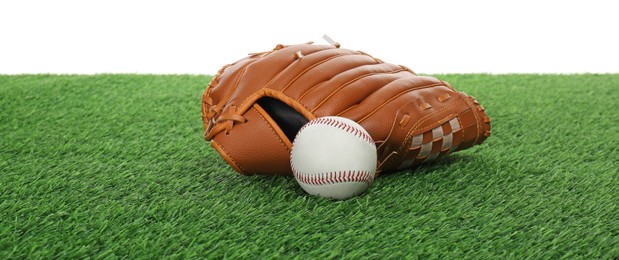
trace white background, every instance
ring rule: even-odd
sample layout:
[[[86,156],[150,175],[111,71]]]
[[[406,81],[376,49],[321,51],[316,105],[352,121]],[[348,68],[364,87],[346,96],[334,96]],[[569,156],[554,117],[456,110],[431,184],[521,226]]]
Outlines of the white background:
[[[269,0],[265,1],[132,1],[126,0],[66,1],[1,0],[0,5],[0,74],[39,73],[165,73],[214,74],[220,67],[243,57],[248,53],[270,50],[278,43],[291,44],[312,41],[325,45],[321,35],[328,34],[345,48],[361,50],[388,62],[405,65],[421,73],[619,73],[619,7],[611,1],[529,1],[346,1],[324,0],[286,1]]]

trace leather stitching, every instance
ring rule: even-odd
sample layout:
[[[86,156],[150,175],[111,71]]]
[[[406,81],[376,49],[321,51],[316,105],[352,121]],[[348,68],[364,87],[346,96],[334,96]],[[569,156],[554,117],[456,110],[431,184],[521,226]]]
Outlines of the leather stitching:
[[[229,100],[232,95],[236,90],[237,86],[245,72],[248,66],[249,66],[260,59],[254,59],[243,66],[242,71],[237,76],[235,80],[235,83],[232,88],[231,87],[225,97],[222,98],[221,101],[215,106],[220,107],[223,105]]]
[[[305,112],[307,111],[308,113],[313,115],[310,110],[310,109],[303,105],[303,104],[281,92],[274,89],[264,88],[246,98],[237,109],[237,112],[243,113],[251,106],[259,99],[266,96],[271,97],[277,99],[294,108],[299,112],[305,116],[307,116]],[[305,111],[300,111],[296,108],[303,108]],[[313,119],[312,117],[307,119]]]
[[[336,89],[325,98],[311,111],[314,112],[318,109],[324,104],[332,97],[338,92],[349,85],[350,85],[360,80],[374,75],[387,74],[395,74],[404,71],[406,71],[402,69],[399,70],[398,70],[387,72],[380,72],[370,73],[363,75],[360,76],[344,84]],[[396,80],[398,79],[394,79],[394,81]]]
[[[472,105],[468,102],[465,99],[465,102],[467,105],[471,110],[475,118],[475,123],[477,130],[477,134],[475,140],[473,144],[477,144],[478,140],[482,134],[481,131],[482,126],[480,125],[483,123],[479,118],[478,111],[474,111],[477,110],[474,108],[476,108],[474,104]],[[470,95],[469,98],[470,96],[472,100],[472,98]]]
[[[337,114],[337,116],[341,116],[351,110],[358,106],[360,103],[364,101],[362,99],[359,103],[356,104],[349,107],[343,111]],[[390,84],[396,81],[401,79],[402,78],[397,78],[385,84],[385,86]],[[377,111],[372,111],[372,113],[375,112]],[[373,91],[370,95],[374,93]],[[369,95],[365,97],[369,97]]]
[[[349,71],[355,70],[365,66],[385,65],[385,63],[375,63],[373,64],[369,64],[361,65],[356,67],[350,68],[344,71],[340,72],[329,79],[319,83],[306,90],[298,99],[300,100],[304,97],[309,93],[319,86],[328,82],[338,75],[345,73]],[[374,72],[377,73],[383,73],[381,72]],[[366,75],[371,73],[366,73],[368,74],[363,74]]]
[[[382,104],[365,116],[358,121],[359,123],[366,119],[375,113],[383,107],[388,104],[395,99],[407,93],[418,90],[420,89],[433,87],[438,86],[442,86],[442,84],[438,83],[434,83],[436,84],[431,84],[423,86],[421,86],[417,88],[408,89],[394,96],[387,100]]]
[[[271,85],[274,80],[276,79],[285,71],[292,65],[296,63],[298,60],[299,59],[295,59],[294,61],[289,64],[283,69],[279,72],[266,83],[262,88],[266,88]],[[329,50],[333,50],[332,48],[328,48],[328,49],[319,50],[308,54],[309,53],[304,54],[305,56],[306,57],[310,55],[310,54],[314,54]],[[276,51],[271,51],[274,52]]]
[[[345,56],[354,55],[360,55],[362,54],[350,53],[343,53],[335,55],[334,55],[315,63],[300,73],[287,84],[281,91],[283,92],[289,87],[299,78],[309,71],[310,70],[326,62],[336,58]]]
[[[416,130],[419,125],[421,125],[431,117],[436,114],[439,113],[446,111],[464,102],[463,100],[458,100],[460,101],[455,102],[452,104],[433,113],[427,115],[422,118],[413,125],[409,131],[406,137],[402,143],[399,149],[399,151],[403,149],[405,145],[412,137],[412,133]],[[449,116],[444,118],[441,121],[446,119],[452,117],[452,115]]]

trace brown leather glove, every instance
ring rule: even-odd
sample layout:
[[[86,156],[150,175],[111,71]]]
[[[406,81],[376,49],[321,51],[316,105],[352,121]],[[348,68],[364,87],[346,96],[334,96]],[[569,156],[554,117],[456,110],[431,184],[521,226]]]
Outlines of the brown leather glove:
[[[480,144],[490,135],[490,121],[483,108],[474,98],[454,89],[447,83],[431,77],[418,76],[407,67],[386,63],[362,52],[339,48],[339,44],[331,45],[316,45],[308,43],[288,46],[278,44],[272,51],[253,54],[232,64],[224,66],[211,81],[202,98],[202,113],[205,129],[205,138],[235,170],[242,174],[292,175],[290,163],[290,152],[295,135],[303,125],[313,118],[324,116],[341,116],[354,120],[365,128],[376,142],[378,155],[377,173],[405,168]]]

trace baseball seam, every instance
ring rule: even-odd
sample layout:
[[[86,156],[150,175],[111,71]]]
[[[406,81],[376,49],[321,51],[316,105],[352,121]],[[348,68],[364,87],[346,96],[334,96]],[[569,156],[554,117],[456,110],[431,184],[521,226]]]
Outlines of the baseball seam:
[[[311,185],[325,185],[352,182],[364,182],[371,185],[374,177],[373,173],[369,171],[358,170],[340,171],[325,172],[314,174],[310,174],[299,172],[296,168],[291,158],[291,168],[296,179],[300,182]],[[317,118],[309,122],[302,127],[299,132],[301,132],[307,127],[314,125],[327,125],[338,128],[359,138],[368,144],[375,146],[375,144],[371,136],[363,131],[360,130],[356,127],[332,118]]]
[[[299,132],[303,131],[307,127],[312,125],[323,124],[338,128],[354,135],[360,138],[364,141],[374,146],[375,144],[371,136],[355,127],[348,124],[332,118],[320,118],[313,120],[303,126]]]
[[[325,172],[317,174],[308,174],[299,172],[293,167],[293,172],[297,180],[303,183],[311,185],[325,185],[342,183],[357,182],[363,182],[371,184],[373,180],[373,174],[369,171],[349,170],[351,171],[341,171]]]

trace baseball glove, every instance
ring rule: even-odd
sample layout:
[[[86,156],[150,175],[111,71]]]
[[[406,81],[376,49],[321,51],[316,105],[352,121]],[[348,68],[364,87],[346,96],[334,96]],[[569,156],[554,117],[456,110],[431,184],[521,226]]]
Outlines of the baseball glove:
[[[490,121],[483,108],[474,98],[456,90],[447,83],[431,77],[417,75],[407,67],[386,63],[363,52],[339,48],[339,44],[317,45],[311,43],[295,45],[278,45],[271,51],[252,54],[234,63],[224,66],[210,82],[202,98],[202,114],[205,130],[205,138],[235,170],[242,174],[292,175],[290,163],[290,152],[295,135],[304,124],[315,118],[325,116],[341,116],[355,121],[365,128],[376,142],[378,159],[377,173],[405,168],[480,144],[490,135]]]

